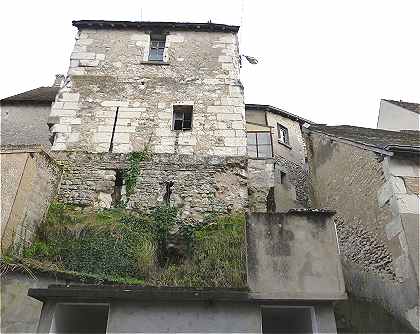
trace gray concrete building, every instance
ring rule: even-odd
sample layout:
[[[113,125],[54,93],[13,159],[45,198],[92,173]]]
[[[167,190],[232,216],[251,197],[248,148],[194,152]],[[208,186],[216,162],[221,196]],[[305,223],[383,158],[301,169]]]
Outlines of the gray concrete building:
[[[260,212],[281,210],[298,207],[306,207],[310,205],[308,196],[309,188],[306,165],[306,150],[301,127],[312,122],[278,108],[266,105],[252,104],[246,104],[246,119],[250,204],[251,210]]]
[[[407,130],[411,130],[420,131],[420,104],[416,103],[407,102],[382,99],[380,102],[380,107],[379,111],[377,124],[377,128],[380,129],[395,131]]]
[[[9,97],[0,100],[1,120],[1,124],[0,145],[42,145],[48,149],[51,147],[49,130],[47,122],[51,109],[52,104],[60,87],[63,77],[62,75],[57,75],[53,85],[49,87],[41,87]]]
[[[338,212],[335,216],[347,290],[350,295],[359,300],[369,301],[380,305],[403,323],[415,330],[419,330],[419,226],[420,136],[414,132],[399,132],[348,126],[334,126],[312,125],[305,131],[307,144],[314,205],[322,207],[331,207]]]

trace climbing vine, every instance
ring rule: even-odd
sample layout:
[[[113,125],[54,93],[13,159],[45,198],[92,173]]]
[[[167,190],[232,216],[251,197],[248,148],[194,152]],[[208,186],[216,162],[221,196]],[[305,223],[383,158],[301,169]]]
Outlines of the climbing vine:
[[[126,192],[128,198],[134,191],[137,183],[137,181],[140,171],[140,163],[150,158],[150,152],[147,146],[143,151],[129,153],[128,158],[129,163],[128,167],[125,171],[124,180],[125,178]]]

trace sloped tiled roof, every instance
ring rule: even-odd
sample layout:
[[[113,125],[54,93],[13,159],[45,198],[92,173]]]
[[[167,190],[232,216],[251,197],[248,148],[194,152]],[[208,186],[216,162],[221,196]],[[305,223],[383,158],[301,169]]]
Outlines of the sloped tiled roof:
[[[420,104],[418,103],[406,102],[402,101],[388,100],[384,99],[384,101],[391,103],[398,106],[416,113],[420,114]]]
[[[31,90],[9,97],[2,99],[1,102],[33,102],[42,103],[53,102],[58,91],[60,87],[56,87],[41,87]]]
[[[401,132],[378,129],[366,128],[346,125],[336,126],[331,126],[316,124],[311,124],[308,129],[311,131],[320,132],[324,134],[351,141],[360,144],[384,150],[388,150],[392,151],[395,147],[400,147],[408,149],[420,149],[420,131],[403,131]]]

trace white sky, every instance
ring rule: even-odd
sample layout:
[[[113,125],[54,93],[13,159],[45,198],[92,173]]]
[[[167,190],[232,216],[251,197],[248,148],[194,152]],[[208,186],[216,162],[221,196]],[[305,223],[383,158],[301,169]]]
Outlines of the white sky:
[[[241,52],[259,59],[258,65],[244,64],[241,75],[245,90],[246,103],[270,104],[319,123],[346,124],[375,127],[379,104],[381,98],[420,102],[420,0],[280,0],[276,1],[258,0],[185,0],[135,1],[75,0],[63,1],[41,0],[37,1],[3,0],[0,6],[1,51],[0,56],[0,98],[38,87],[51,85],[55,74],[67,72],[76,30],[70,23],[74,19],[140,20],[141,12],[143,21],[176,21],[205,22],[211,19],[214,23],[243,24],[240,32]]]

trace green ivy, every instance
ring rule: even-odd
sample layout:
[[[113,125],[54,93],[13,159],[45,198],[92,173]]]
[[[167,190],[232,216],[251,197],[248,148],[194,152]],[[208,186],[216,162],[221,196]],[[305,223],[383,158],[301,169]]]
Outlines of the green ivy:
[[[81,277],[86,276],[88,280],[93,277],[98,281],[131,282],[143,282],[148,285],[156,285],[202,287],[242,287],[246,286],[245,247],[245,220],[242,214],[222,216],[213,216],[211,220],[200,225],[184,224],[178,217],[178,210],[167,205],[156,208],[151,214],[142,214],[122,209],[95,210],[94,209],[54,203],[49,208],[46,221],[41,224],[37,232],[37,240],[22,253],[25,258],[54,265],[66,272],[75,272]],[[178,231],[176,237],[177,242],[185,245],[175,260],[168,247],[172,240],[174,231]]]
[[[129,197],[135,190],[140,171],[140,163],[145,160],[149,159],[150,155],[148,148],[146,147],[143,151],[135,152],[130,152],[128,155],[128,167],[125,171],[125,175],[124,176],[126,188],[127,197]]]

